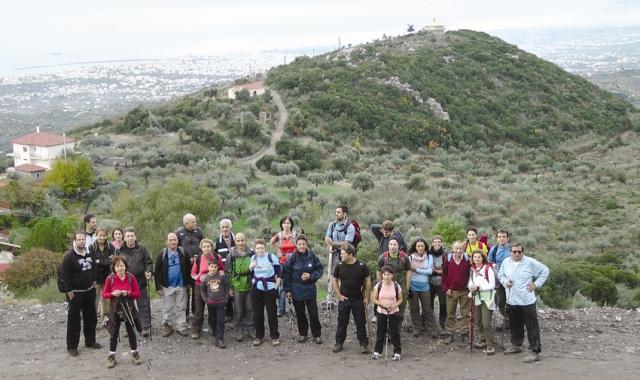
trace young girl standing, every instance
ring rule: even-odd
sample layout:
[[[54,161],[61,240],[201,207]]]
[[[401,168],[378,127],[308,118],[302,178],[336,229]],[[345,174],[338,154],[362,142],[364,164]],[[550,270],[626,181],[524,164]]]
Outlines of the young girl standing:
[[[393,361],[401,360],[401,347],[399,330],[400,312],[399,306],[402,302],[403,297],[401,288],[398,283],[394,281],[395,270],[390,265],[386,265],[381,268],[381,273],[382,281],[375,285],[374,289],[371,293],[371,302],[379,307],[377,307],[378,316],[375,350],[371,358],[375,360],[380,359],[384,346],[387,332],[394,348]]]

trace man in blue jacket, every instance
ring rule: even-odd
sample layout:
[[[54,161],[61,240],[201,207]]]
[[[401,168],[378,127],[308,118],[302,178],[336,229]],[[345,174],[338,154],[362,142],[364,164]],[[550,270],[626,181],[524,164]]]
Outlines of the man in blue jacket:
[[[543,264],[532,258],[524,256],[524,249],[522,243],[514,243],[511,247],[511,256],[503,261],[498,274],[499,281],[506,288],[506,307],[511,329],[511,346],[504,351],[504,355],[516,354],[522,351],[521,346],[524,339],[524,329],[526,325],[530,354],[522,361],[526,363],[532,363],[540,360],[539,355],[541,351],[540,334],[537,315],[535,290],[543,285],[549,274],[549,269]]]
[[[324,267],[315,253],[308,248],[308,240],[305,235],[301,234],[296,237],[296,251],[288,259],[283,268],[284,289],[287,294],[288,299],[293,301],[293,305],[295,310],[299,334],[298,343],[304,343],[308,338],[309,323],[314,341],[318,344],[322,344],[321,331],[321,326],[318,313],[316,281],[320,279],[323,273]],[[305,312],[305,306],[309,316],[308,322]]]

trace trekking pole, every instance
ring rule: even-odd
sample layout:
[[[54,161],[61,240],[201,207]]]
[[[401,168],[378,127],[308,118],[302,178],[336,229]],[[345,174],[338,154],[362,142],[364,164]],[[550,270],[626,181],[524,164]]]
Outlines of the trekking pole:
[[[474,353],[473,352],[474,336],[475,312],[476,314],[475,297],[476,291],[471,292],[471,312],[469,330],[469,346],[470,354]]]
[[[365,319],[368,336],[368,342],[367,347],[370,353],[372,349],[371,344],[372,346],[371,340],[372,342],[372,334],[371,323],[369,319],[369,315],[368,310],[369,310],[368,305],[365,305]],[[373,305],[373,308],[375,308],[375,305]],[[366,298],[366,293],[365,296]]]
[[[295,325],[296,321],[293,308],[292,303],[290,299],[286,300],[288,301],[290,307],[288,309],[289,317],[289,321],[292,339],[293,339],[294,343],[296,339],[296,332]]]
[[[391,316],[389,313],[388,307],[387,309],[385,306],[384,310],[385,309],[387,313],[386,324],[385,343],[385,359],[384,364],[385,362],[385,368],[387,365],[388,350],[389,332],[389,323]]]
[[[120,306],[127,323],[132,327],[131,329],[134,335],[134,338],[137,342],[138,338],[137,333],[136,334],[135,328],[135,324],[134,320],[133,315],[128,304],[125,299],[120,302]],[[126,325],[125,328],[126,330]]]

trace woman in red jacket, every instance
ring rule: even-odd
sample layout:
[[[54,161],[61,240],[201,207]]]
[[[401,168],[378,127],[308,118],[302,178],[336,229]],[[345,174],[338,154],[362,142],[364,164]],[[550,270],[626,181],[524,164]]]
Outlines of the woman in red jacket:
[[[107,278],[104,285],[102,294],[103,298],[110,300],[109,315],[110,348],[107,363],[108,368],[113,368],[116,364],[116,353],[120,324],[124,321],[130,345],[132,357],[132,362],[136,365],[140,365],[141,361],[137,347],[137,340],[134,328],[141,332],[134,300],[140,297],[140,290],[135,276],[127,272],[128,264],[125,258],[121,256],[116,256],[112,259],[111,268],[112,273]],[[132,320],[133,324],[129,321]]]

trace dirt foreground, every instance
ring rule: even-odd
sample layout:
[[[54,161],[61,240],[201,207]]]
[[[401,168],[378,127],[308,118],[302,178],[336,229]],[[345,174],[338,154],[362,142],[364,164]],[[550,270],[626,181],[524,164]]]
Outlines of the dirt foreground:
[[[221,350],[212,345],[212,337],[206,334],[199,341],[174,334],[166,339],[160,336],[160,301],[152,301],[153,318],[153,341],[143,338],[139,347],[143,365],[135,366],[130,362],[128,342],[122,338],[118,348],[118,366],[107,370],[108,334],[105,329],[98,328],[98,341],[105,347],[98,351],[86,349],[81,338],[79,357],[67,355],[65,342],[66,326],[66,304],[33,305],[14,303],[0,304],[0,338],[0,379],[101,379],[108,378],[183,379],[206,376],[211,379],[416,379],[613,379],[638,379],[640,369],[640,311],[605,308],[566,311],[547,309],[539,310],[543,350],[540,363],[525,364],[521,362],[526,353],[506,357],[499,348],[494,356],[487,356],[479,350],[469,353],[462,342],[450,345],[424,336],[415,338],[408,332],[402,332],[403,357],[401,362],[372,361],[369,355],[360,354],[352,322],[343,353],[331,353],[335,331],[335,318],[329,319],[323,329],[324,345],[309,342],[302,344],[295,343],[287,315],[279,320],[282,346],[273,349],[268,339],[258,348],[251,347],[250,342],[235,342],[227,330],[227,349]],[[497,343],[501,338],[500,333],[496,333]]]

